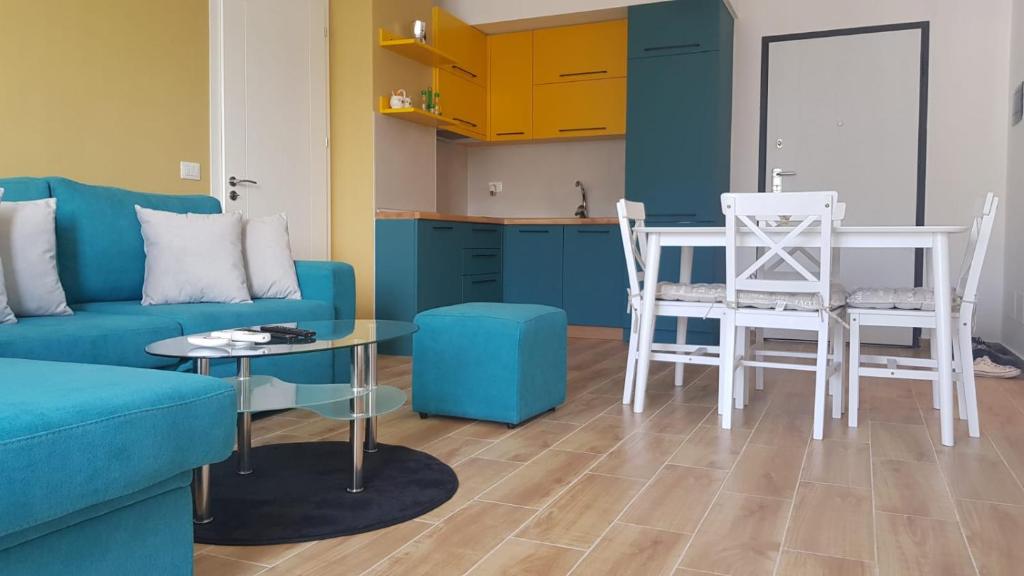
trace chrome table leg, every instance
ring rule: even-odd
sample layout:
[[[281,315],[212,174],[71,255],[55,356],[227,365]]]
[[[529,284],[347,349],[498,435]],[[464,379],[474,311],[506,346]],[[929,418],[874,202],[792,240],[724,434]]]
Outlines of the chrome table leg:
[[[195,524],[205,524],[213,521],[210,506],[210,469],[209,464],[193,469],[192,491],[193,499],[193,519]],[[195,360],[197,375],[209,375],[209,359],[200,358]]]
[[[250,358],[240,356],[237,360],[237,368],[239,383],[239,412],[237,416],[237,449],[238,453],[237,468],[237,473],[241,475],[251,474],[253,470],[251,462],[252,427],[252,415],[250,411],[250,379],[251,375]]]

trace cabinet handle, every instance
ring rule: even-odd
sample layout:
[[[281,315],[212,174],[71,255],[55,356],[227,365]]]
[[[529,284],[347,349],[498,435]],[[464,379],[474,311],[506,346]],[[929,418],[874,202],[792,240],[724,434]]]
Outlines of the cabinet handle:
[[[495,254],[474,254],[470,256],[472,257],[470,258],[495,258],[498,256]]]
[[[599,126],[597,127],[592,127],[570,128],[565,128],[559,129],[559,132],[573,132],[588,131],[607,130],[607,127],[603,126]]]
[[[478,78],[477,74],[474,73],[468,70],[457,65],[452,65],[452,68],[459,71],[464,73],[472,77],[473,78]]]
[[[453,229],[455,228],[452,226],[444,226],[436,225],[431,227],[435,230],[444,231],[454,230]]]
[[[525,131],[518,131],[514,132],[500,132],[496,133],[496,136],[500,136],[521,135],[525,135]]]
[[[687,44],[667,45],[663,46],[647,47],[643,48],[645,52],[650,52],[667,50],[682,49],[686,49],[697,48],[701,47],[701,43],[685,43]]]
[[[496,282],[498,281],[495,279],[488,279],[486,280],[474,280],[470,283],[475,284],[497,283]]]
[[[605,235],[610,234],[610,230],[595,230],[581,229],[576,232],[583,234],[601,234]]]
[[[474,228],[473,227],[472,232],[483,233],[495,233],[498,231],[495,229],[488,229]]]
[[[455,117],[453,117],[453,120],[457,121],[470,126],[474,127],[474,128],[479,126],[477,124],[467,120],[461,118]]]
[[[580,72],[562,73],[558,75],[561,77],[571,77],[587,75],[606,74],[609,72],[606,70],[596,70],[594,71],[586,71]]]
[[[517,231],[522,234],[547,234],[551,232],[546,229],[521,229]]]

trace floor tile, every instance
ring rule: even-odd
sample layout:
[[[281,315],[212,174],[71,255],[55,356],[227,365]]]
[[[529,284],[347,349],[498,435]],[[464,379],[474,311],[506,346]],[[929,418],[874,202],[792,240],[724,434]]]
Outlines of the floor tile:
[[[750,436],[751,431],[738,429],[724,430],[717,426],[702,425],[686,440],[681,448],[670,461],[674,464],[727,470],[731,469]]]
[[[436,457],[450,466],[458,463],[465,459],[478,453],[493,444],[493,441],[480,440],[475,438],[454,436],[446,436],[423,447],[422,450]]]
[[[897,515],[878,512],[876,518],[879,576],[960,576],[976,574],[958,525],[954,522],[913,516]]]
[[[683,437],[639,432],[626,438],[624,442],[601,459],[591,471],[601,473],[644,479],[651,479],[676,451],[683,442]]]
[[[561,491],[572,482],[599,457],[595,455],[577,452],[572,452],[552,449],[545,452],[482,494],[482,499],[516,505],[540,508],[546,505]]]
[[[421,517],[423,520],[436,521],[444,518],[520,468],[521,464],[480,458],[470,458],[453,467],[459,479],[459,487],[453,498]]]
[[[799,443],[786,446],[774,447],[749,444],[740,457],[726,482],[724,490],[743,494],[788,499],[792,498],[799,478],[805,450],[805,444]]]
[[[556,449],[584,452],[595,454],[604,454],[608,452],[627,436],[630,432],[620,418],[611,416],[601,415],[572,433],[555,445]]]
[[[872,564],[861,561],[786,550],[782,554],[776,574],[778,576],[874,576],[874,571]]]
[[[726,477],[726,471],[667,465],[641,493],[628,508],[622,518],[623,522],[677,532],[694,533]]]
[[[870,562],[874,562],[874,541],[871,490],[832,485],[803,482],[799,486],[787,533],[785,548]]]
[[[611,397],[584,394],[571,400],[553,412],[544,416],[544,420],[549,420],[581,425],[585,424],[619,401]]]
[[[1024,492],[1006,465],[998,455],[966,452],[956,453],[940,452],[939,464],[950,486],[955,498],[964,498],[1019,505],[1024,504]]]
[[[360,573],[371,568],[389,555],[395,552],[434,525],[420,521],[411,521],[380,530],[362,534],[320,541],[279,563],[259,576],[336,576],[338,566],[343,566],[352,573]]]
[[[949,520],[955,520],[954,506],[945,482],[937,465],[929,462],[916,462],[893,460],[875,460],[873,464],[875,508],[880,511],[899,514],[905,514]]]
[[[682,560],[681,567],[737,576],[770,575],[773,571],[783,536],[791,503],[780,499],[722,493],[716,501],[704,522],[693,539]]]
[[[615,523],[574,571],[573,574],[583,576],[598,574],[613,574],[617,576],[645,575],[658,576],[671,576],[681,554],[689,539],[689,535]]]
[[[801,480],[861,488],[871,488],[871,472],[870,453],[868,444],[831,440],[809,442]]]
[[[958,506],[965,536],[972,551],[980,573],[984,575],[1019,574],[1024,566],[1024,546],[1021,539],[1024,534],[1024,507],[1013,506],[984,502],[960,500]]]
[[[663,434],[688,435],[704,420],[711,411],[711,407],[698,405],[682,404],[668,404],[646,423],[643,427],[643,431]]]
[[[579,428],[579,425],[547,420],[538,420],[528,424],[511,435],[499,441],[479,455],[488,458],[520,462],[525,462],[533,458]]]
[[[193,569],[195,576],[254,576],[265,570],[265,566],[203,553],[194,557]]]
[[[935,461],[932,445],[924,426],[876,422],[870,422],[872,457],[878,459],[892,459],[914,461],[931,462]]]
[[[512,538],[511,537],[466,575],[469,576],[561,576],[569,573],[583,555],[584,551]]]

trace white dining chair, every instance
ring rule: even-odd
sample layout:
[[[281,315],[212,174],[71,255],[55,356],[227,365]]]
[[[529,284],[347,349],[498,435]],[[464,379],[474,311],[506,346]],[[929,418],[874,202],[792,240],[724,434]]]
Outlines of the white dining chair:
[[[743,374],[746,366],[815,372],[813,420],[813,438],[823,438],[826,384],[830,379],[829,346],[830,332],[838,322],[835,313],[843,304],[832,299],[831,288],[833,219],[838,205],[836,192],[772,193],[726,193],[720,197],[726,226],[726,312],[723,318],[721,349],[721,371],[724,377],[720,379],[719,404],[723,428],[731,428],[731,408],[735,394],[747,394]],[[757,359],[747,353],[748,329],[781,328],[812,331],[818,335],[813,364]],[[780,257],[797,276],[792,279],[769,279],[757,275]],[[801,248],[816,254],[818,266],[814,269],[796,259],[790,251]],[[741,269],[743,251],[757,250],[758,254],[751,265]],[[787,224],[767,230],[757,223],[774,220]]]
[[[634,389],[639,347],[639,332],[642,308],[642,285],[645,281],[643,266],[647,248],[646,235],[636,232],[635,227],[643,226],[646,216],[644,204],[621,199],[616,204],[617,213],[627,269],[629,296],[629,308],[631,319],[626,372],[623,390],[623,404],[630,404],[636,398],[642,402],[647,390]],[[658,286],[654,315],[681,318],[704,318],[721,319],[725,312],[724,298],[725,290],[724,285],[661,282]],[[651,343],[651,361],[719,366],[719,347],[686,344],[684,332],[673,344]],[[676,385],[681,386],[681,378],[677,378]]]
[[[849,296],[847,312],[850,327],[849,394],[848,425],[855,428],[858,424],[859,406],[859,381],[861,376],[904,379],[931,380],[933,385],[933,406],[938,409],[938,386],[937,355],[951,352],[939,350],[933,336],[930,358],[911,358],[894,356],[861,354],[860,329],[865,326],[935,329],[936,321],[933,291],[927,288],[901,289],[862,288],[855,291]],[[973,437],[981,436],[973,364],[972,333],[979,280],[1000,200],[990,192],[985,198],[979,215],[975,217],[954,291],[953,314],[953,357],[960,419],[967,419],[969,435]]]

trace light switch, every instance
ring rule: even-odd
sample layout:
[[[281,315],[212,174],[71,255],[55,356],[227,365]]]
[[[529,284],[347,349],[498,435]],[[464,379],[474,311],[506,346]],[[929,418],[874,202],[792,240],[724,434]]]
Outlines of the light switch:
[[[184,180],[201,180],[201,170],[199,162],[194,162],[180,161],[180,178]]]
[[[490,196],[496,196],[502,192],[503,187],[502,182],[489,182],[488,188]]]

